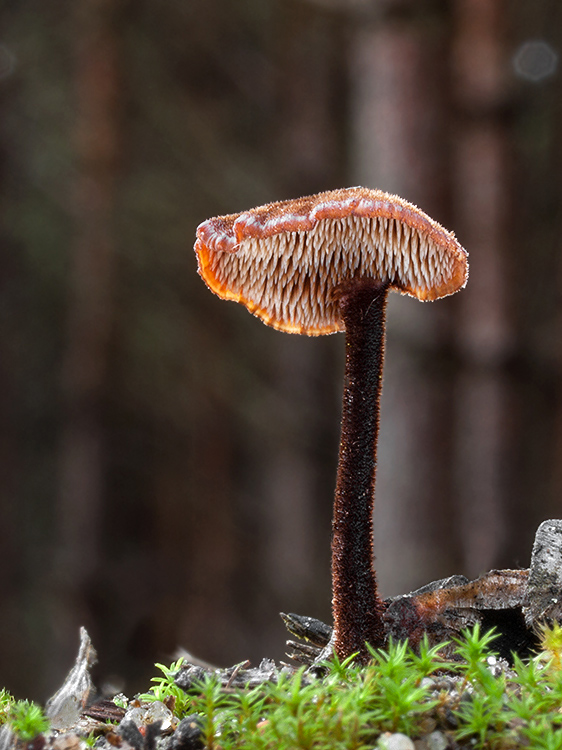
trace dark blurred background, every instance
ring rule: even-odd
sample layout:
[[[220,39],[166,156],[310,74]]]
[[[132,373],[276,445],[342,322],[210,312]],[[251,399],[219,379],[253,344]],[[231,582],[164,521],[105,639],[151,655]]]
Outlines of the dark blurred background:
[[[561,289],[562,5],[559,0],[109,0],[3,0],[0,9],[0,683],[18,696],[43,700],[57,688],[77,653],[79,625],[87,626],[99,653],[98,681],[121,680],[128,693],[147,688],[154,661],[169,661],[178,645],[218,665],[283,655],[285,634],[277,612],[293,611],[330,620],[330,525],[339,428],[344,336],[311,338],[282,334],[267,328],[240,306],[215,299],[198,277],[192,248],[196,226],[209,216],[242,210],[265,202],[357,183],[398,193],[453,230],[470,253],[471,277],[465,292],[427,305],[391,295],[375,521],[377,563],[383,595],[397,594],[452,572],[475,576],[493,567],[527,567],[535,528],[542,519],[562,516],[562,308]]]

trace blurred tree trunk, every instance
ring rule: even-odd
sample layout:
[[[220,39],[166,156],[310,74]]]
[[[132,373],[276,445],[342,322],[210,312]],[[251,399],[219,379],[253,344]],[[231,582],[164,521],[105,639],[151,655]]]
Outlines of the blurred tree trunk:
[[[562,47],[562,5],[554,0],[539,0],[531,5],[520,0],[504,6],[509,10],[509,41],[513,55],[512,64],[517,74],[513,95],[511,139],[513,160],[510,172],[513,176],[510,245],[505,257],[509,260],[509,311],[514,323],[515,338],[508,363],[510,410],[510,460],[506,478],[510,498],[503,558],[526,564],[537,524],[546,518],[561,518],[562,490],[561,452],[562,444],[561,394],[562,372],[560,352],[561,312],[560,282],[562,277],[560,242],[562,227],[562,109],[562,79],[560,75],[560,54]],[[549,73],[541,72],[541,57],[517,62],[523,48],[538,45],[554,64]]]
[[[509,134],[505,111],[507,97],[505,36],[507,19],[504,4],[499,0],[458,0],[454,3],[452,37],[453,51],[453,90],[458,112],[458,133],[455,143],[454,165],[455,227],[470,252],[470,283],[459,297],[460,317],[457,339],[464,363],[456,396],[458,420],[457,445],[457,502],[462,533],[459,539],[463,556],[463,572],[474,576],[498,564],[503,555],[509,525],[510,505],[508,475],[510,452],[509,405],[509,384],[505,368],[513,338],[512,325],[507,309],[509,279],[504,254],[506,250],[510,185],[507,166]]]
[[[13,90],[9,80],[15,67],[15,61],[8,46],[0,47],[0,82],[1,88],[0,107],[4,115],[0,127],[0,244],[0,502],[0,570],[4,572],[0,577],[0,600],[2,604],[2,616],[0,626],[0,642],[10,643],[10,653],[23,671],[33,668],[33,660],[21,637],[21,609],[24,596],[24,572],[27,561],[20,554],[23,538],[18,516],[21,469],[23,459],[20,441],[21,428],[18,421],[21,405],[19,384],[21,380],[18,344],[22,335],[19,299],[22,285],[22,273],[18,251],[22,250],[10,235],[7,213],[15,203],[15,183],[10,153],[14,150],[10,130],[6,124],[11,118],[14,108]],[[7,663],[5,672],[17,680],[16,670],[11,663]],[[6,19],[5,9],[0,9],[0,27]]]
[[[447,299],[428,306],[395,294],[390,299],[387,320],[387,350],[385,366],[375,508],[375,543],[376,565],[384,595],[402,593],[439,576],[458,571],[461,562],[457,511],[454,502],[453,452],[454,448],[456,365],[451,340],[455,332],[456,299]],[[446,226],[451,226],[450,186],[451,182],[450,145],[447,136],[448,120],[451,115],[447,64],[449,20],[448,8],[428,2],[388,2],[383,13],[359,15],[351,46],[351,111],[353,139],[353,182],[394,192],[415,203]],[[448,369],[439,367],[444,358],[450,362]]]
[[[73,9],[75,16],[75,88],[76,116],[74,132],[77,167],[74,198],[76,236],[71,249],[66,352],[62,366],[62,394],[63,418],[60,451],[60,488],[57,509],[57,550],[54,581],[59,622],[52,659],[59,670],[72,655],[78,626],[91,622],[88,600],[89,587],[100,560],[101,520],[106,490],[107,470],[106,438],[104,421],[111,336],[114,314],[115,254],[114,218],[117,165],[120,142],[119,131],[120,87],[116,18],[120,0],[80,0]]]
[[[319,488],[320,465],[318,448],[336,447],[338,428],[339,402],[334,400],[333,411],[323,418],[322,407],[326,397],[325,383],[326,359],[334,349],[343,357],[337,342],[276,333],[271,339],[273,349],[269,373],[276,394],[271,415],[264,415],[264,429],[268,423],[277,425],[276,445],[269,439],[261,452],[259,466],[265,538],[262,550],[265,578],[281,602],[290,602],[293,609],[324,618],[330,618],[330,528],[333,500],[333,487]],[[279,6],[272,52],[277,72],[279,113],[274,122],[272,135],[276,146],[275,174],[278,196],[293,197],[339,186],[345,181],[343,150],[344,135],[338,107],[343,91],[345,17],[296,0],[289,0]],[[342,384],[336,383],[334,390],[337,394]],[[334,481],[336,455],[334,451]]]
[[[537,216],[537,234],[541,240],[545,231],[545,221],[548,220],[546,235],[549,249],[553,248],[547,259],[546,273],[556,281],[551,304],[553,309],[549,311],[549,318],[555,322],[541,326],[540,340],[549,365],[554,371],[553,384],[555,407],[555,423],[552,433],[553,437],[545,449],[552,466],[548,490],[548,504],[545,510],[551,518],[562,518],[562,309],[562,209],[561,205],[562,183],[562,79],[560,72],[560,54],[562,50],[562,6],[549,0],[543,0],[544,10],[536,21],[539,26],[537,33],[538,38],[549,39],[552,51],[558,51],[555,101],[548,101],[550,118],[553,124],[549,131],[552,140],[547,159],[532,158],[532,166],[538,171],[533,175],[543,187],[540,194],[544,194],[544,184],[555,187],[542,200],[542,211]],[[528,192],[533,192],[534,180],[526,188]],[[529,9],[522,4],[523,13],[527,17]],[[540,283],[546,277],[543,272]]]
[[[178,552],[187,545],[200,564],[185,571],[181,583],[184,594],[180,606],[169,598],[169,612],[176,606],[181,642],[198,655],[219,663],[225,661],[227,651],[283,656],[283,627],[276,613],[288,608],[330,618],[329,559],[333,482],[319,490],[324,450],[333,449],[335,471],[338,401],[329,419],[322,414],[322,403],[333,384],[321,383],[334,341],[319,341],[272,331],[243,311],[221,306],[216,317],[211,312],[203,330],[195,333],[195,351],[207,352],[200,364],[209,373],[219,366],[218,352],[227,352],[235,366],[205,384],[192,414],[194,438],[188,463],[190,510],[183,540],[172,534],[166,543]],[[342,122],[337,94],[342,84],[342,28],[339,17],[296,0],[281,3],[273,10],[267,33],[259,62],[267,61],[275,75],[269,74],[270,88],[246,85],[238,95],[244,106],[265,120],[257,143],[251,144],[269,164],[269,182],[258,186],[259,202],[338,186],[342,180]],[[208,26],[206,65],[216,73],[232,75],[232,62],[220,42],[229,18],[216,22],[216,12]],[[159,471],[159,538],[164,541],[167,509],[178,506],[185,461],[178,455],[177,480]],[[235,12],[236,25],[229,24],[228,34],[252,27],[249,19]],[[228,210],[244,209],[239,193],[230,192],[224,198]],[[233,332],[251,342],[243,348],[234,346]],[[206,2],[200,13],[204,19],[214,14]],[[242,624],[252,620],[250,639]],[[170,635],[178,625],[169,617]],[[236,378],[237,371],[250,373]]]

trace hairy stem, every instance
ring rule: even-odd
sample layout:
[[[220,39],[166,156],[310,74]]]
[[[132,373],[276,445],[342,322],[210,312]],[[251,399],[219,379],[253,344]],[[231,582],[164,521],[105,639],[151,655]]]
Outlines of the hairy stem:
[[[332,558],[334,645],[337,655],[343,659],[357,651],[361,660],[366,661],[369,657],[365,645],[366,640],[375,648],[384,645],[385,633],[383,618],[384,605],[378,594],[374,567],[372,519],[373,515],[380,400],[384,354],[385,312],[389,286],[374,282],[364,282],[354,288],[346,291],[340,296],[340,308],[346,331],[346,357],[341,436],[333,521]]]

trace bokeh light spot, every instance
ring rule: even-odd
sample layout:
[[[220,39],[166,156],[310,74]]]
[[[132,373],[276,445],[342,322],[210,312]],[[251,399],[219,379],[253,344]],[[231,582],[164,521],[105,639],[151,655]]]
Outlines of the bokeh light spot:
[[[542,40],[528,40],[519,47],[513,59],[513,63],[516,74],[522,78],[534,82],[539,82],[553,75],[556,70],[558,61],[558,55],[548,43]]]

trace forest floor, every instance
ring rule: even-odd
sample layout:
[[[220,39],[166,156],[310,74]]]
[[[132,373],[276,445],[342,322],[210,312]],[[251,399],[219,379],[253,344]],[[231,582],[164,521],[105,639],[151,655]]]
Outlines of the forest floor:
[[[543,628],[538,653],[526,660],[514,655],[510,664],[492,651],[497,633],[481,631],[478,624],[444,649],[442,644],[431,647],[425,637],[415,652],[404,643],[390,641],[387,650],[372,650],[372,661],[366,665],[332,659],[320,665],[296,667],[266,659],[253,669],[247,661],[224,670],[193,665],[182,658],[170,666],[155,665],[161,673],[146,692],[129,699],[123,695],[91,700],[95,693],[89,673],[96,655],[86,631],[82,630],[79,655],[63,686],[43,709],[21,700],[9,706],[0,693],[1,750],[86,750],[90,748],[131,750],[312,750],[316,748],[403,750],[441,750],[463,748],[562,748],[562,627]]]
[[[0,690],[0,750],[87,750],[88,746],[106,750],[317,750],[332,748],[355,750],[441,750],[461,748],[486,748],[497,750],[526,747],[562,750],[562,625],[562,521],[551,519],[538,528],[529,570],[493,570],[471,582],[459,575],[436,581],[414,592],[384,601],[388,634],[386,649],[369,649],[370,662],[361,665],[352,657],[342,662],[331,652],[332,628],[310,617],[281,615],[291,635],[300,640],[288,640],[288,656],[302,667],[265,659],[255,668],[247,661],[223,670],[204,666],[184,656],[170,666],[156,664],[160,673],[146,692],[129,698],[124,695],[99,696],[89,672],[98,658],[87,631],[81,628],[79,654],[63,685],[43,708],[27,701],[15,701],[7,691]]]

